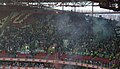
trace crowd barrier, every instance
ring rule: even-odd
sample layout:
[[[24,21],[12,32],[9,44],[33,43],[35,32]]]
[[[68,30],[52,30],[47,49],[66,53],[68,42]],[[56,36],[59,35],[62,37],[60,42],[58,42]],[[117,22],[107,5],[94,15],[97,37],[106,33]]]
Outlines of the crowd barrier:
[[[95,65],[82,63],[78,62],[66,61],[55,60],[51,60],[39,59],[35,59],[21,58],[0,58],[1,61],[20,61],[33,62],[42,62],[47,63],[51,63],[55,64],[53,63],[63,64],[74,65],[86,67],[100,69],[109,69],[111,68],[107,68]],[[22,68],[16,68],[19,69],[24,69]],[[5,69],[7,68],[2,68]],[[13,69],[12,67],[11,69]],[[34,69],[33,67],[32,69]]]

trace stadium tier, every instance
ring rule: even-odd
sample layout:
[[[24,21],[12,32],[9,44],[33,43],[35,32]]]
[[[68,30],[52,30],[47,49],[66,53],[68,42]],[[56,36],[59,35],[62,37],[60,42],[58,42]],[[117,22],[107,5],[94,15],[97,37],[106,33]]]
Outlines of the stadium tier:
[[[78,13],[71,11],[70,12],[66,11],[52,10],[44,9],[40,9],[38,10],[20,11],[10,12],[6,14],[0,14],[0,25],[1,23],[0,30],[0,68],[5,69],[57,69],[84,69],[88,68],[102,69],[119,68],[120,64],[120,38],[118,34],[119,34],[119,27],[115,25],[119,24],[118,23],[118,21],[109,19],[106,19],[101,16],[97,17],[95,17],[88,15]],[[1,13],[5,13],[5,12],[1,12]]]

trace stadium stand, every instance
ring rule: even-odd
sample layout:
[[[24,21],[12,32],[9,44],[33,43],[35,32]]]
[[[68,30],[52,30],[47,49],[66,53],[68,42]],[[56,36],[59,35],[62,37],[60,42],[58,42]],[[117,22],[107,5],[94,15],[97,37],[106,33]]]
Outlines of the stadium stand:
[[[0,57],[7,57],[11,55],[13,55],[10,57],[25,58],[31,58],[31,57],[39,59],[47,59],[52,60],[57,59],[67,61],[75,61],[84,63],[88,63],[98,65],[104,65],[106,68],[110,63],[118,66],[119,66],[120,60],[116,58],[116,53],[120,53],[119,48],[120,50],[119,43],[120,39],[116,36],[115,30],[117,22],[117,21],[106,19],[102,17],[93,17],[81,14],[77,14],[73,12],[65,12],[62,14],[36,14],[32,15],[32,13],[20,13],[16,12],[13,16],[11,20],[12,20],[12,23],[8,24],[4,30],[4,32],[2,36],[0,38],[0,51],[1,49]],[[23,64],[18,62],[14,63],[10,62],[11,63],[1,62],[0,63],[1,65],[5,63],[8,65],[12,64],[16,66],[16,65],[21,66],[28,65],[30,64],[28,62],[27,64],[25,63]],[[42,67],[45,66],[38,63],[39,64],[34,65],[34,63],[31,63],[33,67],[34,66]],[[62,44],[64,43],[63,40],[68,40],[67,44]],[[26,49],[26,45],[30,46],[28,47]],[[21,52],[24,52],[24,54],[21,54]],[[17,25],[18,23],[22,25]],[[56,47],[53,46],[56,44]],[[9,52],[12,51],[12,53]],[[7,53],[8,51],[9,53],[9,54]],[[15,24],[16,24],[16,25],[12,25]]]

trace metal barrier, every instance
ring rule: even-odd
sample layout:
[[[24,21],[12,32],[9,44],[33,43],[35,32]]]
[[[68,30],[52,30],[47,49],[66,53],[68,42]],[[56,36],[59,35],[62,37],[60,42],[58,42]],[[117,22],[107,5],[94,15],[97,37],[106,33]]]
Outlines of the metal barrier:
[[[83,66],[83,67],[96,68],[96,69],[110,69],[111,68],[101,67],[102,66],[92,65],[92,64],[80,63],[80,62],[72,62],[72,61],[60,61],[61,60],[27,59],[27,58],[0,58],[1,61],[26,61],[26,62],[44,62],[44,63],[53,63],[53,64],[57,62],[58,64],[68,64],[69,65]],[[15,69],[26,69],[26,68],[22,67],[22,68],[19,68],[19,67]],[[3,69],[6,69],[5,66],[3,66]],[[10,68],[10,69],[14,69],[14,68]],[[31,68],[27,68],[27,69],[31,69]],[[32,69],[34,69],[33,67]],[[36,68],[35,69],[36,69]]]

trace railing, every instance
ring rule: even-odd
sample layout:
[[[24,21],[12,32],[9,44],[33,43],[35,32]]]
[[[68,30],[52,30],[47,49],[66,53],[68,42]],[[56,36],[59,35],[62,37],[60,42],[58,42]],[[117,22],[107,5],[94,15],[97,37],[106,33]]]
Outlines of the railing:
[[[94,68],[98,68],[96,69],[101,68],[106,69],[110,68],[109,69],[114,65],[118,65],[120,62],[119,60],[111,60],[108,58],[93,57],[91,56],[84,56],[76,55],[75,57],[75,55],[72,57],[66,54],[57,53],[57,52],[52,54],[48,54],[48,53],[41,52],[33,56],[30,55],[32,54],[26,54],[18,53],[13,55],[9,54],[5,51],[4,50],[0,52],[0,60],[3,61],[19,61],[34,62],[40,62],[49,63],[53,63],[53,64],[57,62],[59,64],[61,64],[74,65],[87,67]]]
[[[0,58],[1,61],[19,61],[32,62],[42,62],[47,63],[51,63],[55,64],[53,63],[62,64],[73,65],[86,67],[100,69],[111,69],[109,68],[103,67],[95,65],[89,64],[78,62],[67,61],[55,60],[51,60],[39,59],[35,59],[21,58]],[[13,69],[15,68],[10,68]],[[22,67],[21,69],[23,69]],[[34,69],[33,67],[32,69]],[[5,68],[4,67],[4,69],[5,69]]]

